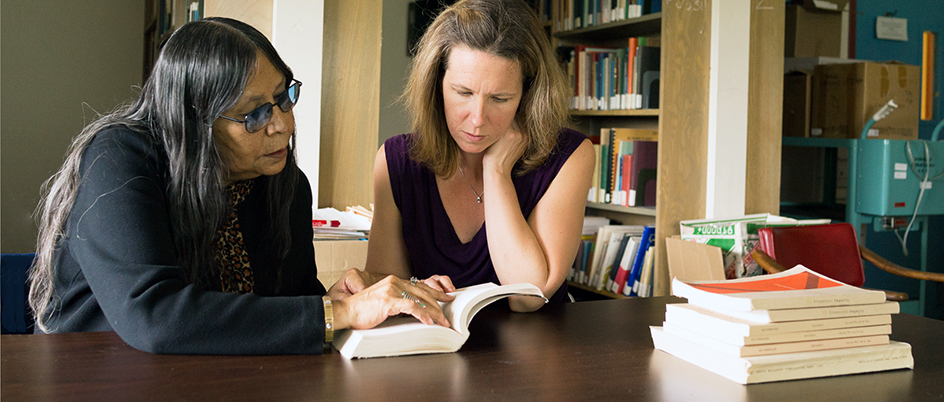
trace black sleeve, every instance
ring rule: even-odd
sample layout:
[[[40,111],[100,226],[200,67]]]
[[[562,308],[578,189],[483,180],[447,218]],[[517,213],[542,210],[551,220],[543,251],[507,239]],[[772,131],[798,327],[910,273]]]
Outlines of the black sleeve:
[[[274,354],[321,353],[324,333],[324,314],[321,296],[261,297],[253,294],[243,295],[200,290],[186,280],[183,269],[177,265],[170,223],[165,183],[166,165],[141,134],[124,129],[114,129],[99,133],[83,157],[81,184],[69,220],[66,240],[68,252],[78,265],[109,325],[131,346],[148,352],[182,354]],[[310,234],[307,255],[313,257]]]

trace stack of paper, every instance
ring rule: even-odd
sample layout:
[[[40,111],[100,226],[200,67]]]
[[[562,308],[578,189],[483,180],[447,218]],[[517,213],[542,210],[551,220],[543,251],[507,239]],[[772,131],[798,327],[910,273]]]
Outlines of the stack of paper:
[[[897,302],[886,302],[884,292],[853,287],[822,276],[801,265],[781,273],[733,280],[686,283],[675,279],[672,288],[673,295],[688,298],[688,304],[667,304],[663,327],[650,327],[656,348],[742,384],[860,373],[914,367],[910,344],[890,341],[891,315],[900,312]]]
[[[366,239],[369,234],[371,223],[371,219],[353,211],[347,211],[343,212],[333,208],[322,208],[313,211],[313,224],[314,239]]]

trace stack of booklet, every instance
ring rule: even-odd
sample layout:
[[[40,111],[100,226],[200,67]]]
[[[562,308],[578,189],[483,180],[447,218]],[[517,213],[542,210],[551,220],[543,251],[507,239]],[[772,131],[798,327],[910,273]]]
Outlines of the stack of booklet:
[[[899,312],[898,302],[886,302],[884,292],[858,288],[835,281],[801,266],[780,273],[731,280],[688,283],[673,279],[672,294],[688,299],[688,304],[670,304],[666,306],[665,322],[662,327],[650,327],[655,348],[742,384],[757,383],[880,371],[914,367],[911,346],[906,343],[891,341],[891,315]]]

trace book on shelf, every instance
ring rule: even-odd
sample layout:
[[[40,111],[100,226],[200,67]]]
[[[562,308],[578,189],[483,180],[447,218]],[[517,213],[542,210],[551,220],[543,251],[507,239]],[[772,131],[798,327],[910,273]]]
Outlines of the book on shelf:
[[[651,158],[654,163],[656,155],[650,155],[646,154],[657,148],[650,146],[658,141],[658,129],[610,128],[602,128],[601,133],[601,143],[608,152],[607,159],[600,162],[606,164],[606,168],[601,168],[601,171],[605,171],[609,178],[606,184],[606,190],[610,195],[610,202],[615,205],[630,206],[635,205],[631,199],[632,193],[632,172],[635,162],[637,153],[643,153],[642,157],[647,164]],[[626,171],[630,171],[630,177],[624,177]],[[628,167],[624,162],[628,161]]]
[[[638,73],[638,66],[636,62],[640,38],[636,37],[629,37],[628,41],[626,67],[626,75],[625,80],[623,83],[621,99],[622,100],[621,105],[624,105],[628,108],[635,108],[635,86],[636,76]]]
[[[620,179],[619,180],[619,205],[625,206],[629,206],[629,196],[630,180],[633,156],[632,153],[632,142],[623,142],[621,145],[620,157],[619,161],[620,165],[618,170]]]
[[[607,290],[616,294],[620,294],[628,279],[632,264],[635,260],[635,256],[639,249],[639,246],[641,242],[641,236],[628,236],[626,249],[618,265],[614,278],[608,285]]]
[[[644,227],[640,242],[639,248],[634,258],[635,259],[631,268],[625,284],[622,290],[622,294],[626,296],[636,296],[638,291],[638,284],[634,290],[634,286],[638,281],[644,265],[646,253],[654,242],[655,236],[655,227],[648,225]]]
[[[787,334],[787,337],[800,337],[804,339],[812,339],[816,336],[808,333],[866,327],[883,327],[891,324],[891,313],[871,315],[831,318],[821,318],[793,321],[771,322],[758,322],[732,316],[684,303],[666,305],[665,321],[701,330],[707,335],[723,340],[744,339],[741,343],[748,344],[754,340],[760,341],[767,337],[772,337]],[[776,337],[771,339],[788,339]],[[733,345],[740,342],[732,341]]]
[[[601,227],[611,224],[609,218],[594,216],[585,216],[583,222],[582,231],[582,235],[595,235]]]
[[[611,288],[619,269],[620,264],[623,259],[625,254],[633,252],[633,247],[629,244],[633,236],[628,233],[620,234],[620,243],[616,254],[612,262],[604,271],[604,279],[598,283],[597,290],[608,290]]]
[[[470,335],[469,325],[476,313],[486,306],[498,300],[511,296],[520,295],[540,297],[544,298],[542,291],[531,283],[497,285],[493,283],[486,283],[461,289],[451,293],[455,297],[453,301],[441,304],[444,313],[451,324],[450,328],[437,325],[427,325],[410,316],[398,316],[389,318],[375,328],[354,330],[348,329],[337,331],[333,345],[345,358],[365,358],[434,353],[446,353],[458,351]]]
[[[628,38],[626,47],[606,47],[587,44],[577,44],[573,46],[561,46],[557,50],[562,69],[566,72],[572,89],[571,110],[625,110],[658,108],[658,93],[660,61],[658,39],[645,37]]]
[[[747,384],[863,373],[915,367],[910,344],[893,341],[880,345],[745,357],[732,356],[688,340],[665,331],[659,326],[650,327],[655,348],[741,384]]]
[[[578,110],[605,110],[603,101],[605,90],[611,83],[610,76],[606,67],[613,65],[619,48],[607,47],[601,47],[582,44],[577,44],[571,54],[573,58],[567,62],[574,63],[573,68],[574,72],[573,89],[575,98],[574,108]],[[567,71],[572,67],[568,66]]]
[[[593,144],[594,153],[596,164],[595,162],[592,178],[592,186],[590,189],[587,202],[599,203],[603,202],[603,190],[600,184],[601,184],[601,145],[598,143]]]
[[[637,143],[646,142],[640,148],[642,153],[648,153],[642,156],[644,164],[654,163],[657,155],[647,155],[657,147],[652,146],[658,139],[658,129],[612,128],[600,128],[600,135],[599,155],[595,155],[594,177],[593,182],[596,193],[589,196],[588,201],[624,206],[631,206],[635,204],[630,196],[631,192],[631,174],[634,163]],[[655,178],[654,170],[648,170],[643,173],[649,177]],[[651,194],[653,207],[655,191],[653,182]]]
[[[795,309],[815,307],[820,308],[871,304],[880,305],[885,302],[885,294],[881,291],[861,289],[839,282],[819,274],[801,265],[776,274],[717,281],[704,281],[688,283],[674,278],[672,284],[672,295],[688,299],[688,303],[719,311],[737,311]]]
[[[889,326],[888,333],[848,337],[831,338],[816,340],[779,342],[745,345],[732,344],[706,335],[697,330],[692,330],[666,321],[663,325],[663,331],[699,345],[730,356],[741,357],[759,356],[833,349],[849,348],[887,344],[890,340],[888,335],[891,331]],[[858,332],[875,332],[872,330],[861,330]]]
[[[636,292],[636,296],[643,297],[652,297],[652,285],[653,277],[652,272],[654,268],[655,250],[655,244],[650,241],[650,246],[646,253],[640,279],[634,283],[634,291]]]
[[[651,109],[658,108],[659,104],[658,100],[659,92],[660,64],[660,48],[653,46],[639,46],[637,50],[637,54],[635,62],[636,68],[636,72],[634,75],[634,88],[633,92],[636,97],[634,105],[634,109]]]
[[[581,238],[574,264],[571,274],[568,275],[568,279],[581,284],[586,283],[587,268],[589,259],[593,252],[593,248],[595,244],[595,235],[583,235]]]
[[[580,242],[575,260],[567,279],[573,281],[580,283],[586,283],[586,268],[594,247],[596,236],[598,232],[601,228],[610,224],[609,218],[594,216],[585,216],[583,222]]]
[[[656,198],[657,169],[658,143],[654,141],[635,141],[633,152],[632,166],[630,172],[629,206],[639,206],[654,207]]]
[[[593,255],[588,271],[587,280],[584,284],[598,290],[602,290],[603,286],[615,260],[623,236],[628,233],[634,235],[641,235],[643,232],[643,226],[627,225],[608,225],[600,228],[597,234]]]
[[[626,243],[622,241],[625,236],[625,232],[613,232],[609,234],[609,239],[604,245],[599,267],[594,269],[593,275],[587,285],[595,289],[600,290],[605,282],[605,278],[609,277],[611,271],[615,261],[625,247]]]
[[[629,0],[607,1],[577,0],[563,0],[557,2],[558,18],[554,23],[558,31],[564,31],[585,28],[598,25],[611,23],[640,17],[648,14],[661,12],[661,0]]]

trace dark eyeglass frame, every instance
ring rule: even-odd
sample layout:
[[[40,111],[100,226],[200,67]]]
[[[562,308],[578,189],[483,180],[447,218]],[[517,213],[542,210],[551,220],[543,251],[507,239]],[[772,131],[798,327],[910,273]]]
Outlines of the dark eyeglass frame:
[[[270,101],[251,111],[243,116],[244,121],[221,115],[220,118],[239,123],[244,123],[246,132],[253,133],[259,131],[266,127],[271,119],[274,105]],[[285,113],[290,112],[297,103],[300,93],[301,81],[293,80],[291,85],[287,89],[281,93],[276,101],[279,108]]]

